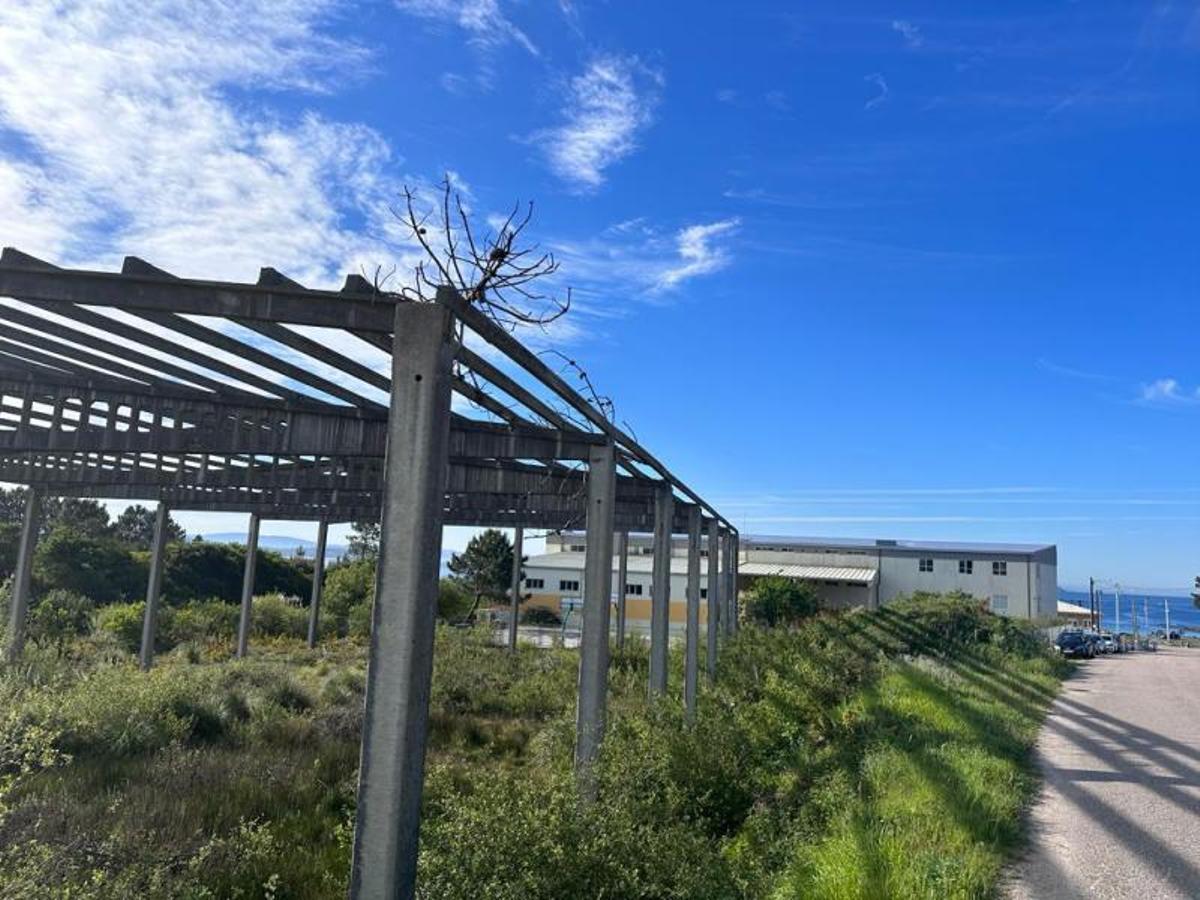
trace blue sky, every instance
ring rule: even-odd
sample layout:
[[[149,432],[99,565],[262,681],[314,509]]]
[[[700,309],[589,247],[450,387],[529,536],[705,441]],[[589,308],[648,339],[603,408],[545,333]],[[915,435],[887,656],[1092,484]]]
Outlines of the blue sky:
[[[569,324],[544,339],[578,357],[640,439],[748,532],[1057,542],[1064,585],[1094,576],[1150,587],[1184,587],[1200,567],[1198,319],[1200,8],[1196,3],[1007,2],[969,13],[961,3],[714,3],[670,4],[480,0],[169,2],[28,2],[0,7],[0,242],[66,264],[110,267],[129,252],[183,275],[251,280],[267,264],[311,285],[337,283],[342,272],[412,261],[387,211],[402,183],[427,186],[449,171],[482,221],[529,198],[537,202],[536,237],[557,254],[578,301]],[[234,531],[237,518],[180,517],[195,530]],[[306,533],[279,523],[271,533]]]

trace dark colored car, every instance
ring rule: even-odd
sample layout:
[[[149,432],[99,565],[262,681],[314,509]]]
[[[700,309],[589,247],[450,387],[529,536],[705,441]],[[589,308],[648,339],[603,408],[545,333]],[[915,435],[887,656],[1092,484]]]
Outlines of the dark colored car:
[[[1095,644],[1081,631],[1064,631],[1055,639],[1055,647],[1064,657],[1091,658],[1095,655]]]

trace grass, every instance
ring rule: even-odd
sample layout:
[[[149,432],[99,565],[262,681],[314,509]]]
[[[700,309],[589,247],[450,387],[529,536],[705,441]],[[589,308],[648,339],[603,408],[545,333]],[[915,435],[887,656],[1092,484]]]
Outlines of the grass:
[[[613,655],[609,731],[598,770],[599,800],[579,804],[570,769],[577,659],[572,651],[523,648],[514,656],[489,644],[485,635],[443,628],[438,632],[420,868],[422,898],[688,897],[859,898],[990,897],[1002,868],[1023,841],[1022,813],[1037,787],[1029,750],[1066,665],[1042,652],[1031,633],[960,602],[925,599],[876,613],[820,618],[795,631],[744,631],[722,654],[720,682],[703,692],[696,724],[685,728],[675,682],[668,702],[647,705],[645,648]],[[0,678],[0,897],[59,898],[344,897],[352,828],[366,648],[353,640],[329,641],[312,653],[290,638],[262,641],[247,661],[228,661],[228,642],[191,643],[165,655],[150,675],[138,674],[128,656],[92,639],[79,642],[62,661],[35,651],[24,668]],[[671,673],[682,670],[677,647]]]

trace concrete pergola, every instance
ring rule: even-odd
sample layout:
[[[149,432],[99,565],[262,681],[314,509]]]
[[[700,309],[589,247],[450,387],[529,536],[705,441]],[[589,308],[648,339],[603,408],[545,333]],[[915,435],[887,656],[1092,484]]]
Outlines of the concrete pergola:
[[[666,693],[671,535],[687,533],[689,554],[684,692],[688,717],[694,715],[698,683],[701,532],[708,532],[708,573],[708,675],[715,678],[718,634],[736,629],[737,531],[728,521],[499,324],[445,288],[432,303],[406,302],[351,274],[340,291],[311,290],[266,267],[254,284],[181,279],[130,256],[119,273],[63,269],[7,247],[0,256],[0,480],[28,486],[12,599],[7,660],[21,656],[42,496],[69,496],[158,501],[140,660],[151,667],[169,509],[242,512],[251,515],[236,655],[248,652],[257,539],[261,518],[315,520],[319,529],[308,643],[316,641],[327,528],[333,522],[380,520],[382,533],[373,618],[352,869],[351,897],[409,897],[414,894],[442,529],[446,525],[513,527],[516,537],[510,642],[515,647],[523,528],[587,530],[575,760],[585,794],[605,727],[614,538],[623,574],[629,531],[654,532],[655,560],[649,687],[652,696]],[[617,638],[624,637],[624,589],[617,591]]]

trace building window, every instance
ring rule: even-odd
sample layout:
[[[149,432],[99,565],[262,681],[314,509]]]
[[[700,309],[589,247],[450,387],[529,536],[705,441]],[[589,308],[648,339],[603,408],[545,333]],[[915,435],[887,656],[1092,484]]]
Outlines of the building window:
[[[1008,595],[997,594],[991,596],[991,611],[998,613],[1008,613]]]
[[[544,579],[540,578],[525,578],[525,587],[532,589],[539,589],[544,588]]]
[[[559,585],[559,590],[569,592],[578,592],[580,588],[580,583],[576,580],[560,580]]]
[[[934,570],[934,562],[932,558],[921,558],[919,561],[919,571],[923,573],[932,573]]]
[[[569,547],[570,552],[585,552],[586,548],[585,545],[574,544]]]
[[[625,589],[626,596],[641,596],[643,593],[643,585],[639,584],[626,584]]]
[[[973,560],[958,560],[958,568],[959,574],[964,574],[968,575],[973,574]]]
[[[994,561],[992,564],[992,572],[994,576],[1007,576],[1007,561]]]

